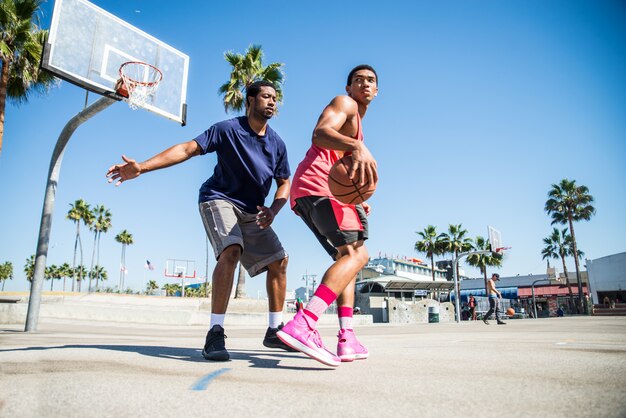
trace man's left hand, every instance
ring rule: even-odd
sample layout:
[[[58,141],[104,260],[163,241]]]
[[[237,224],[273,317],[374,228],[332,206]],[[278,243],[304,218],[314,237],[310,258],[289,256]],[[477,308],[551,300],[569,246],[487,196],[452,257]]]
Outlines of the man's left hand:
[[[257,206],[258,212],[256,216],[256,224],[262,229],[269,227],[272,223],[275,216],[271,208],[263,206]]]

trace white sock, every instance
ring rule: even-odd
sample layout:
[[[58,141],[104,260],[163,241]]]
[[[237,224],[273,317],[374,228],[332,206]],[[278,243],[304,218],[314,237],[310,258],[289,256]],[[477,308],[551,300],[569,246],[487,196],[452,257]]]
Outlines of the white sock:
[[[346,316],[344,317],[339,317],[339,324],[341,329],[353,329],[353,317],[350,317]]]
[[[220,325],[223,329],[225,314],[217,314],[211,313],[210,325],[210,329],[215,325]]]
[[[269,312],[268,317],[269,327],[272,328],[278,328],[278,327],[283,321],[283,312],[281,311],[279,312]]]

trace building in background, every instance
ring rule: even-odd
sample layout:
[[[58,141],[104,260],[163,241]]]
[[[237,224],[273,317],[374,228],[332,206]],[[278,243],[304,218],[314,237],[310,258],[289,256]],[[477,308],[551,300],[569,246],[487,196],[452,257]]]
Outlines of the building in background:
[[[612,302],[623,303],[626,299],[626,252],[622,252],[592,260],[586,259],[586,268],[588,273],[592,299],[594,304],[602,304],[606,296]]]

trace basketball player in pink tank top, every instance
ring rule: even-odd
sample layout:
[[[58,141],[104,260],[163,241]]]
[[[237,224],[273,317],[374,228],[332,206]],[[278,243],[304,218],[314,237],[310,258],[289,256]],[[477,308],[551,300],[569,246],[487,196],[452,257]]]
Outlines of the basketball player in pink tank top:
[[[348,205],[337,201],[330,192],[328,185],[328,175],[333,164],[345,154],[351,154],[354,163],[349,174],[360,185],[377,181],[376,162],[364,143],[361,124],[369,105],[378,93],[377,74],[370,65],[359,65],[349,73],[345,95],[335,97],[323,111],[314,130],[311,146],[294,174],[290,195],[291,207],[299,215],[334,261],[325,274],[313,297],[303,309],[277,333],[278,337],[288,345],[329,366],[338,366],[341,362],[367,358],[369,353],[354,335],[352,320],[356,274],[367,264],[369,257],[364,243],[368,233],[366,215],[371,211],[368,204]],[[317,319],[336,299],[340,325],[336,355],[325,348],[316,329]]]

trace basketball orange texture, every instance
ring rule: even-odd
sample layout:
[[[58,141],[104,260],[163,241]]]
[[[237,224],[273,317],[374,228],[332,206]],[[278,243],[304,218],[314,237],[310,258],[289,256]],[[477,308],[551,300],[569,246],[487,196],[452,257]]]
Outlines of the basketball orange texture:
[[[515,315],[515,310],[512,308],[508,308],[506,312],[506,313],[508,316],[512,316]]]
[[[374,193],[376,189],[376,183],[371,183],[366,179],[364,184],[358,186],[358,179],[349,179],[349,174],[352,163],[352,157],[348,154],[336,162],[331,168],[329,175],[328,182],[330,190],[334,197],[340,202],[348,204],[359,204],[370,198]]]

